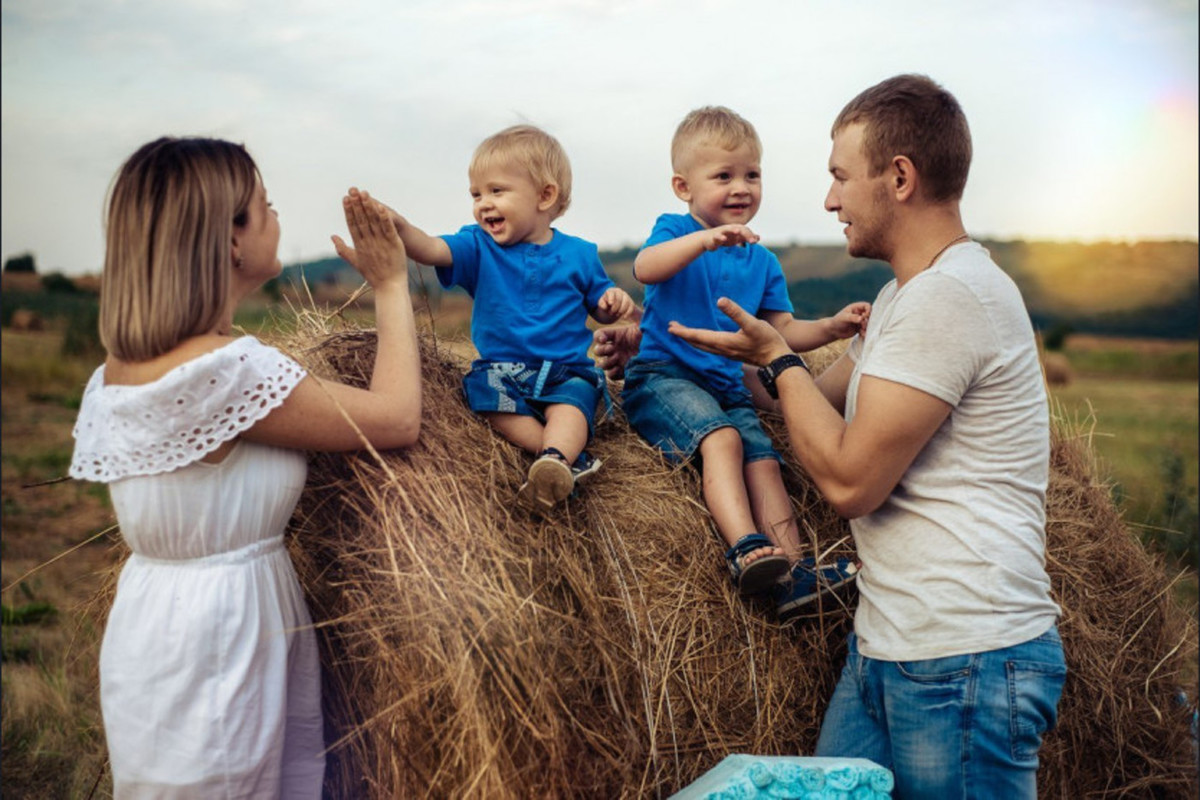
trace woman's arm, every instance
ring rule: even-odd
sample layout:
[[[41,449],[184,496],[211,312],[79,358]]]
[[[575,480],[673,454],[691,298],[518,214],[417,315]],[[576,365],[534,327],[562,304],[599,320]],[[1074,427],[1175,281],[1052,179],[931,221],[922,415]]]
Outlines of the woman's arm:
[[[338,236],[332,238],[339,254],[361,273],[374,291],[378,343],[369,389],[362,389],[310,376],[301,381],[282,404],[243,435],[248,439],[279,446],[325,451],[357,450],[367,443],[384,450],[415,444],[420,430],[421,400],[421,377],[414,318],[408,287],[405,248],[385,206],[371,199],[367,193],[352,188],[342,202],[354,247],[350,247]]]

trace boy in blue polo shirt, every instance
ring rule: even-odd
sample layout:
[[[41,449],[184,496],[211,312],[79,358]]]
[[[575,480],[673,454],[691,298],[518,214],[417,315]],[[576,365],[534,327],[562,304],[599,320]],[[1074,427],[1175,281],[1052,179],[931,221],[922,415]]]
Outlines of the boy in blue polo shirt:
[[[833,317],[814,321],[795,320],[780,262],[747,226],[761,201],[761,144],[752,125],[726,107],[707,107],[691,112],[678,127],[672,142],[673,191],[688,207],[688,214],[662,214],[634,262],[635,277],[646,285],[640,350],[627,365],[622,396],[625,414],[639,434],[675,462],[699,456],[705,502],[727,547],[726,560],[732,579],[743,595],[772,591],[779,616],[785,620],[822,592],[852,581],[856,566],[846,561],[819,569],[812,558],[802,559],[796,520],[782,480],[779,456],[759,421],[739,362],[696,349],[667,332],[672,320],[694,327],[729,330],[733,324],[715,305],[723,295],[778,327],[793,350],[808,351],[861,331],[871,308],[868,303],[852,303]]]
[[[571,169],[560,142],[536,127],[521,124],[492,135],[477,147],[468,170],[475,222],[453,235],[430,236],[393,211],[393,220],[411,259],[435,267],[442,286],[462,286],[474,300],[470,333],[478,354],[462,384],[468,404],[509,441],[537,455],[517,498],[525,506],[544,513],[571,494],[576,481],[594,473],[601,464],[584,449],[591,438],[595,415],[606,388],[606,380],[587,353],[592,337],[585,320],[589,314],[602,325],[641,314],[628,294],[614,285],[599,261],[596,244],[561,233],[550,225],[570,205]]]

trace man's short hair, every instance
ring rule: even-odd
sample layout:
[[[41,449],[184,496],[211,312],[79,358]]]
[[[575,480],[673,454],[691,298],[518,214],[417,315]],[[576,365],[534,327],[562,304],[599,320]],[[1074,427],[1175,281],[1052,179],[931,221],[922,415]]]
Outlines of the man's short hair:
[[[902,155],[910,159],[918,171],[928,199],[936,203],[961,199],[967,180],[972,154],[971,136],[965,114],[952,94],[925,75],[905,74],[887,79],[865,90],[847,104],[837,117],[831,129],[831,136],[853,123],[864,123],[862,149],[869,162],[872,177],[881,173],[895,156]]]
[[[558,187],[558,201],[552,212],[552,219],[560,216],[567,210],[571,199],[572,177],[570,163],[563,147],[553,136],[532,125],[515,125],[486,138],[475,150],[469,168],[469,174],[496,164],[517,164],[528,171],[533,182],[538,189],[552,184]]]
[[[701,142],[712,144],[728,150],[733,150],[747,144],[751,146],[757,158],[761,159],[762,146],[754,126],[738,114],[723,106],[706,106],[691,111],[679,124],[672,139],[671,152],[672,169],[677,173],[684,169],[690,148]]]

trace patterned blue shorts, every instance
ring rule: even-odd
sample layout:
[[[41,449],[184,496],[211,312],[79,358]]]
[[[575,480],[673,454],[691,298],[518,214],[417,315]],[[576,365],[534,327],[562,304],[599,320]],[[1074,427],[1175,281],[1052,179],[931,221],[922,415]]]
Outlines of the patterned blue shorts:
[[[543,362],[496,362],[476,359],[463,379],[463,391],[469,406],[476,413],[499,412],[533,417],[544,424],[546,406],[564,404],[578,408],[588,422],[589,440],[593,434],[596,411],[602,399],[608,402],[607,385],[603,371],[593,367]]]

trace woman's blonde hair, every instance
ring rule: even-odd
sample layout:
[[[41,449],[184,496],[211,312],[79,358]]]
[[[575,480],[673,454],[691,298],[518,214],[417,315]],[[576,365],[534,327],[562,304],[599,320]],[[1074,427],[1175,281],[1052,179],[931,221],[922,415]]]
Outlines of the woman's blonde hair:
[[[122,166],[110,187],[107,204],[106,249],[99,313],[100,338],[109,354],[124,361],[146,361],[167,352],[189,337],[210,332],[220,321],[229,299],[233,229],[248,222],[248,209],[259,175],[256,165],[242,145],[216,139],[163,137],[140,147]]]
[[[558,189],[558,201],[550,217],[554,220],[566,212],[571,200],[572,176],[570,164],[565,151],[557,139],[539,128],[529,125],[517,125],[505,129],[485,139],[475,150],[469,168],[469,175],[495,164],[515,164],[527,170],[538,190],[547,185],[555,185]]]

